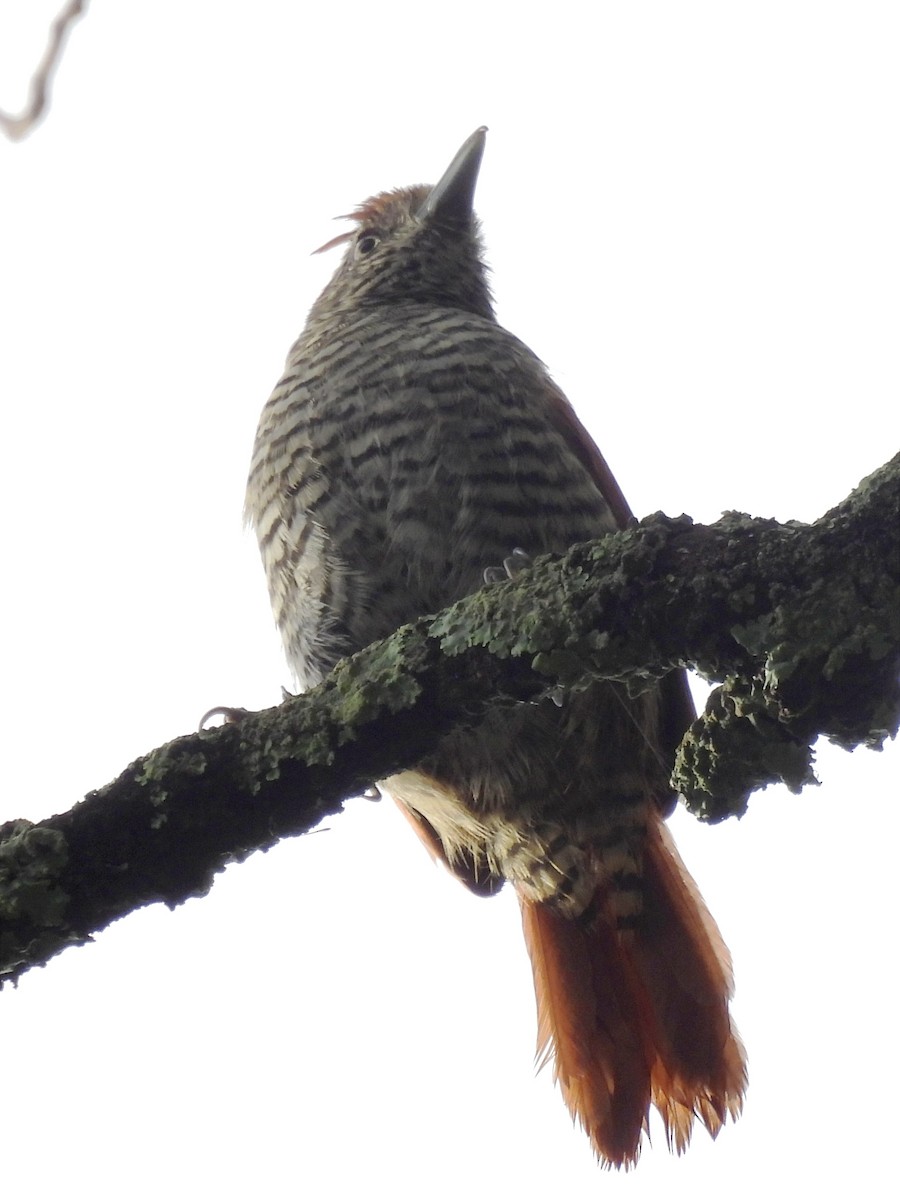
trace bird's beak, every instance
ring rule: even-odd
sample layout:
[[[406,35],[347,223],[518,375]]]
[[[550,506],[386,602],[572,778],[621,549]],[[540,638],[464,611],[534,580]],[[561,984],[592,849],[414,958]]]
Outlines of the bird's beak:
[[[431,190],[417,214],[420,220],[435,219],[463,222],[471,220],[475,189],[485,145],[487,126],[481,126],[463,144],[440,180]]]

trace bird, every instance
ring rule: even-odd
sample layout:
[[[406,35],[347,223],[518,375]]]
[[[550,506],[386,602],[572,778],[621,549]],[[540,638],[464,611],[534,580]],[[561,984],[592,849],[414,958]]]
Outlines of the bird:
[[[486,143],[486,126],[468,137],[438,182],[376,193],[348,215],[351,226],[320,249],[344,248],[339,266],[313,306],[258,422],[244,512],[259,541],[273,613],[290,667],[302,691],[316,686],[340,660],[425,614],[438,612],[506,571],[515,574],[539,554],[557,554],[630,525],[634,517],[601,453],[540,359],[497,321],[473,198]],[[733,990],[731,956],[664,823],[676,803],[669,781],[676,746],[694,715],[684,673],[678,670],[635,698],[617,683],[598,681],[578,692],[490,708],[476,726],[450,732],[426,760],[381,782],[432,854],[477,895],[492,896],[508,883],[518,895],[537,996],[538,1065],[550,1063],[565,1102],[604,1167],[631,1168],[641,1155],[652,1105],[661,1116],[670,1149],[682,1153],[698,1120],[713,1137],[741,1111],[747,1083],[746,1057],[728,1007]]]

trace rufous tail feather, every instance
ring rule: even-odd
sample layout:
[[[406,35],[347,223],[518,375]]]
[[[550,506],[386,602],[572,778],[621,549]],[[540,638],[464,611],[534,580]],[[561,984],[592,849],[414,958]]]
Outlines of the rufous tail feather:
[[[538,1064],[553,1061],[556,1079],[573,1117],[583,1126],[604,1166],[629,1167],[637,1161],[651,1102],[662,1115],[670,1147],[680,1153],[688,1144],[696,1117],[715,1138],[727,1117],[740,1114],[747,1078],[744,1051],[727,1010],[732,987],[730,958],[719,933],[683,863],[661,818],[651,819],[642,861],[643,910],[633,928],[618,930],[605,902],[592,906],[581,920],[572,920],[545,904],[522,900],[523,923],[534,974],[538,1011]]]

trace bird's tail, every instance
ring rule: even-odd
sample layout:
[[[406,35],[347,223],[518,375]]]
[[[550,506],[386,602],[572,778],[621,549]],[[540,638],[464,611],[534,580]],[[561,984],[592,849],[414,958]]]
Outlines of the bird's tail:
[[[747,1079],[744,1051],[727,1011],[732,985],[730,957],[717,928],[684,865],[661,817],[650,821],[642,865],[642,911],[627,929],[617,928],[607,887],[579,920],[569,919],[545,904],[522,900],[523,922],[534,973],[538,1010],[538,1059],[541,1066],[550,1060],[570,1112],[582,1124],[604,1166],[629,1167],[637,1161],[651,1102],[661,1113],[670,1147],[681,1153],[689,1141],[696,1116],[715,1137],[729,1114],[734,1118],[740,1113]]]

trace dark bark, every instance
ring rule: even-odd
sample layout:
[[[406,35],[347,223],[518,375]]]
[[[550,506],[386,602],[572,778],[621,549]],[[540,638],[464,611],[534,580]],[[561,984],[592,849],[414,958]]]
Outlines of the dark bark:
[[[577,688],[590,678],[618,679],[637,691],[681,664],[721,683],[681,745],[673,779],[692,811],[707,821],[742,813],[752,790],[779,781],[796,790],[812,780],[812,743],[821,734],[844,746],[878,746],[897,731],[900,698],[900,455],[861,484],[846,501],[809,526],[728,514],[711,527],[655,514],[631,530],[571,549],[562,559],[541,559],[513,582],[491,586],[434,618],[425,618],[344,662],[314,691],[224,727],[182,737],[136,761],[116,780],[64,813],[41,822],[13,821],[0,828],[0,979],[13,979],[138,907],[161,900],[171,906],[208,891],[218,870],[287,836],[306,832],[375,780],[420,761],[450,728],[477,721],[489,703],[536,700],[553,688]]]

